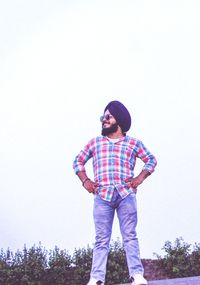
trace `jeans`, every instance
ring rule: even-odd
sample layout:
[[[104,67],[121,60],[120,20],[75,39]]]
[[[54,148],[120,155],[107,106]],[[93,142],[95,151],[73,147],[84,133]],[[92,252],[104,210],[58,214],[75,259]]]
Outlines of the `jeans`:
[[[143,275],[144,271],[140,258],[139,245],[136,232],[137,218],[137,209],[136,194],[132,193],[123,199],[120,196],[115,189],[111,202],[106,201],[101,199],[99,195],[95,195],[93,212],[96,235],[96,239],[95,244],[93,250],[93,257],[91,273],[91,277],[97,280],[105,281],[107,259],[109,250],[109,246],[112,230],[112,226],[114,218],[115,210],[116,210],[119,222],[124,247],[126,254],[127,263],[130,277],[134,276],[137,272]]]

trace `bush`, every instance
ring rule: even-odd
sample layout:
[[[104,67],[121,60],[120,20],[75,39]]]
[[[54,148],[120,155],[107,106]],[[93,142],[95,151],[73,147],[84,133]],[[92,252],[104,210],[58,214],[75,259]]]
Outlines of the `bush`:
[[[43,277],[45,273],[46,261],[46,251],[40,245],[39,247],[33,246],[29,250],[24,246],[23,252],[17,251],[14,255],[9,249],[5,254],[1,249],[0,264],[1,264],[0,269],[0,284],[5,285],[35,285],[33,284],[41,285],[43,281]]]
[[[81,285],[88,283],[92,262],[92,249],[89,247],[81,249],[75,249],[73,256],[70,256],[66,250],[61,250],[57,247],[49,252],[39,244],[39,246],[34,246],[29,249],[24,246],[23,250],[13,253],[8,249],[5,253],[2,248],[0,252],[0,285]],[[143,261],[148,280],[152,277],[157,279],[166,278],[173,278],[200,275],[200,244],[195,244],[192,251],[191,245],[185,242],[182,237],[176,239],[173,244],[169,241],[165,242],[163,249],[165,252],[164,257],[156,255],[157,259],[151,260],[143,260]],[[117,242],[111,242],[107,266],[106,285],[124,283],[129,283],[128,272],[125,253],[122,245],[118,238]]]
[[[125,252],[123,248],[122,244],[119,239],[116,241],[111,243],[109,254],[108,258],[107,267],[106,284],[108,285],[113,284],[126,283],[130,282],[129,277],[129,275],[127,265]]]
[[[75,251],[73,257],[74,275],[74,283],[71,284],[87,284],[88,281],[90,277],[90,271],[92,263],[92,250],[89,246],[85,249],[86,248],[80,249],[75,249]]]
[[[175,241],[173,245],[170,241],[166,241],[163,248],[161,248],[165,251],[165,255],[162,259],[161,256],[156,255],[159,261],[159,265],[160,269],[162,269],[168,277],[169,278],[177,278],[193,276],[198,275],[200,274],[200,246],[196,244],[192,252],[191,247],[191,245],[185,242],[184,241],[182,237],[175,239]]]
[[[68,284],[70,285],[71,280],[73,280],[72,268],[71,263],[72,265],[72,261],[71,257],[66,250],[61,250],[57,247],[52,251],[50,251],[48,263],[48,268],[46,272],[45,284],[52,285],[63,285]]]
[[[196,276],[200,275],[200,244],[195,243],[195,244],[193,248],[192,254],[190,256],[191,271],[191,275]]]

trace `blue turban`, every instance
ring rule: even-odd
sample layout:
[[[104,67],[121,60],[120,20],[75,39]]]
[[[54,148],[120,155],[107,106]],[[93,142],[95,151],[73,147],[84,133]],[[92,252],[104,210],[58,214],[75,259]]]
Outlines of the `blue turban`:
[[[131,123],[131,117],[129,112],[127,109],[121,102],[117,101],[111,101],[106,107],[104,111],[105,114],[106,110],[109,110],[110,114],[114,117],[117,123],[121,128],[124,133],[128,131],[130,129]]]

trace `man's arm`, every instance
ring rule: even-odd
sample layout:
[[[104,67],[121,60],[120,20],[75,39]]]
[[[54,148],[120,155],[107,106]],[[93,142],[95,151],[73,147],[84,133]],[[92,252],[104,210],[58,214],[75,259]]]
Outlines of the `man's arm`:
[[[145,164],[143,167],[142,172],[141,170],[140,174],[133,178],[128,178],[126,181],[128,186],[133,188],[136,189],[137,189],[138,186],[143,183],[143,182],[154,170],[157,164],[156,158],[154,156],[144,145],[141,141],[138,141],[138,156]]]
[[[143,171],[149,172],[150,174],[154,172],[155,166],[156,168],[157,162],[155,156],[150,152],[142,142],[143,141],[138,141],[137,148],[138,146],[138,150],[137,157],[139,158],[144,162]],[[141,174],[140,172],[141,176],[140,178],[145,178],[147,177],[145,173],[144,173]]]
[[[89,180],[88,176],[87,176],[85,171],[79,171],[78,170],[77,175],[81,181],[84,187],[84,183],[88,180]]]

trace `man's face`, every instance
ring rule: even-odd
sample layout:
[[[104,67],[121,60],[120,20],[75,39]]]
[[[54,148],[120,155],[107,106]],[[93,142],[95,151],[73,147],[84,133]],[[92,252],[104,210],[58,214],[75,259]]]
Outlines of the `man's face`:
[[[115,133],[118,129],[118,125],[114,117],[110,114],[109,110],[106,110],[106,111],[102,117],[101,116],[102,128],[101,134],[104,136],[106,136],[112,133]]]

